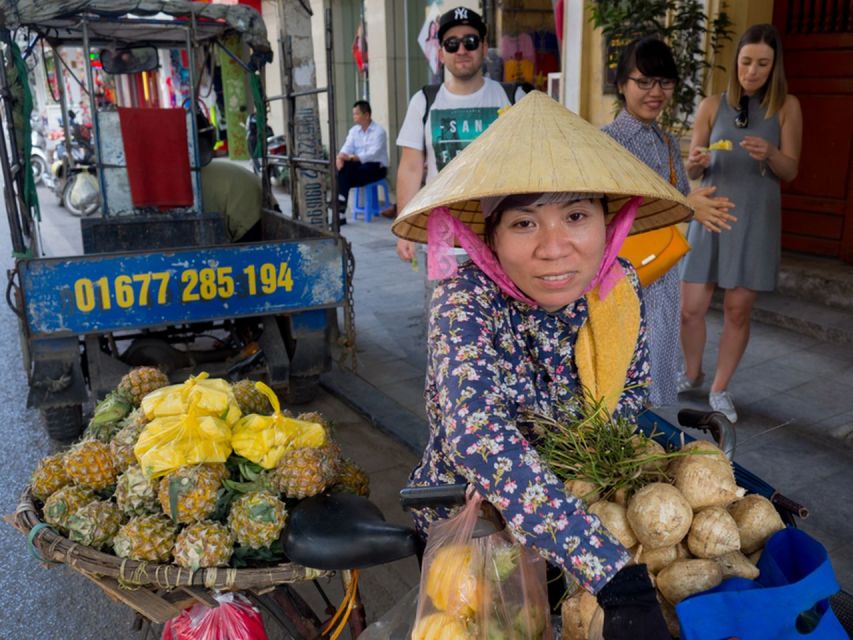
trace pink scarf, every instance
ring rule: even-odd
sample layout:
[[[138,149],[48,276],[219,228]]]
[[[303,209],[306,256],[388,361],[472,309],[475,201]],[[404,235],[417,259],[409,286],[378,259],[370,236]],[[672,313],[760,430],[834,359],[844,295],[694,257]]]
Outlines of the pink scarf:
[[[532,306],[538,304],[523,293],[503,270],[494,253],[480,237],[465,224],[452,215],[447,207],[439,207],[430,213],[427,225],[428,237],[428,274],[430,279],[437,280],[453,277],[457,272],[457,261],[452,251],[455,237],[474,263],[507,295]],[[599,287],[599,297],[604,300],[613,287],[626,274],[617,260],[619,251],[632,226],[638,209],[643,198],[635,195],[624,204],[607,227],[605,250],[598,272],[583,294]]]

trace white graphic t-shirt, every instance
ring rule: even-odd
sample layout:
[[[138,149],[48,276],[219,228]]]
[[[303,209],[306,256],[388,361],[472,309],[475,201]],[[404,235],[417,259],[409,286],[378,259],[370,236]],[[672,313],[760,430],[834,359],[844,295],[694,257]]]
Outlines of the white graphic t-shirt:
[[[427,182],[431,181],[446,164],[497,119],[499,109],[510,104],[505,91],[501,84],[485,77],[484,84],[476,93],[465,95],[452,94],[442,84],[431,107],[425,133],[423,121],[426,104],[426,98],[422,90],[417,92],[410,101],[406,116],[396,141],[396,145],[417,149],[423,151],[426,143],[427,167]],[[516,93],[516,101],[524,96],[524,92],[520,87]]]

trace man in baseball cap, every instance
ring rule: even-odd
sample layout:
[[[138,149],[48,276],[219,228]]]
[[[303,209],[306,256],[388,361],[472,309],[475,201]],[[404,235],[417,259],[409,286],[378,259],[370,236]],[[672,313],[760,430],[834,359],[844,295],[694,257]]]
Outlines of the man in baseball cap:
[[[457,7],[448,11],[441,16],[439,22],[438,38],[439,42],[443,41],[445,33],[453,27],[463,25],[472,27],[477,30],[481,38],[485,37],[487,29],[481,17],[477,12],[465,7]]]

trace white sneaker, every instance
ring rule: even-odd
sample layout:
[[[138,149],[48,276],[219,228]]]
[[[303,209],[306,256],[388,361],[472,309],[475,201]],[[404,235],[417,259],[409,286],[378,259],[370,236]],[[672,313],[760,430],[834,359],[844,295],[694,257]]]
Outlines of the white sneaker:
[[[738,416],[731,397],[727,391],[722,391],[720,392],[711,392],[709,395],[709,404],[714,411],[718,411],[724,414],[731,423],[737,423]]]
[[[681,393],[701,387],[704,380],[704,373],[700,373],[698,377],[693,380],[689,379],[684,371],[680,371],[678,375],[677,384],[676,382],[677,393]]]

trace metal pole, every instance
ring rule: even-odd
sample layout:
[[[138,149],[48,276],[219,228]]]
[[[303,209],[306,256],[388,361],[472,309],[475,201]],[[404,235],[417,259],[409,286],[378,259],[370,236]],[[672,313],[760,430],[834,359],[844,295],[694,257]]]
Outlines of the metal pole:
[[[84,55],[84,63],[86,70],[88,96],[90,104],[90,111],[92,119],[96,170],[102,201],[102,215],[107,218],[109,209],[107,199],[107,192],[102,161],[103,156],[100,145],[101,138],[100,134],[99,121],[94,85],[94,74],[91,63],[90,54],[91,54],[88,27],[88,22],[84,17],[81,22],[82,28]]]
[[[51,47],[54,57],[54,65],[60,97],[60,104],[62,116],[62,124],[64,137],[63,144],[66,150],[65,161],[69,166],[72,157],[71,152],[72,145],[70,129],[68,119],[69,121],[67,98],[64,79],[64,73],[62,69],[61,52],[58,48]]]
[[[327,90],[327,100],[329,135],[329,168],[330,200],[333,204],[332,221],[332,228],[335,233],[339,233],[339,217],[337,212],[338,202],[338,190],[336,164],[337,144],[334,81],[333,75],[334,71],[334,45],[331,7],[326,7],[325,12],[325,22]]]
[[[189,90],[191,106],[189,111],[190,117],[190,129],[193,141],[193,166],[191,170],[195,179],[193,183],[194,197],[194,205],[199,221],[203,216],[203,209],[202,200],[200,143],[197,119],[198,107],[196,89],[196,66],[194,46],[196,23],[195,14],[191,14],[190,26],[186,31],[186,39],[187,57],[189,69]],[[200,243],[208,244],[212,241],[208,236],[208,226],[202,222],[199,231]]]
[[[24,254],[26,250],[19,218],[19,202],[15,195],[15,184],[10,165],[10,157],[6,147],[6,135],[0,135],[0,163],[2,167],[4,186],[4,196],[13,249],[16,254]],[[13,129],[9,99],[9,89],[4,60],[0,53],[0,95],[3,101],[3,114],[7,131],[11,134]],[[3,39],[7,41],[10,36],[9,32],[4,28],[2,31]],[[14,144],[14,135],[9,135],[10,144]],[[6,53],[12,53],[7,46]],[[29,171],[29,160],[26,165]],[[10,147],[9,151],[15,148]]]
[[[282,69],[282,85],[287,96],[286,102],[286,136],[288,156],[292,156],[296,153],[295,144],[295,97],[293,96],[292,65],[293,64],[291,38],[285,35],[281,42],[283,64]],[[293,219],[300,220],[302,216],[298,191],[297,177],[298,173],[295,163],[291,162],[289,166],[292,213]]]

